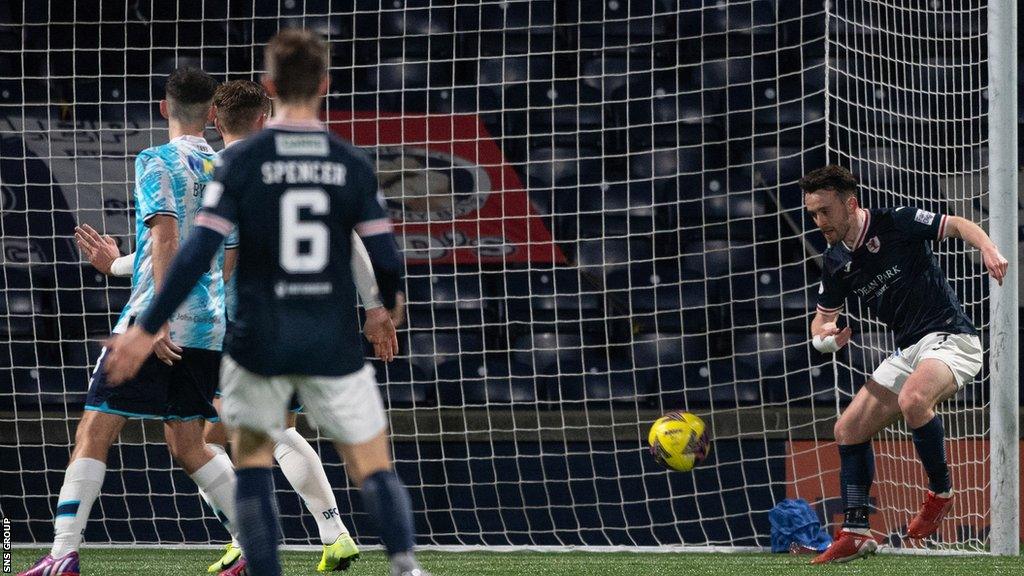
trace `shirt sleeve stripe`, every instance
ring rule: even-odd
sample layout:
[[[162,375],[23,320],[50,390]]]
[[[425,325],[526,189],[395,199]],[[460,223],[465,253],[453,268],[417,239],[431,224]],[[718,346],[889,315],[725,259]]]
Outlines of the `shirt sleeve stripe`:
[[[172,216],[176,219],[178,219],[178,214],[176,211],[168,210],[161,210],[149,214],[144,217],[144,222],[149,220],[154,217],[160,215],[167,215]]]
[[[938,231],[938,240],[942,240],[944,238],[945,228],[947,220],[947,216],[943,215],[940,220]]]
[[[358,223],[355,227],[355,231],[362,237],[367,237],[392,232],[392,225],[390,219],[384,218],[375,220],[371,220]]]
[[[195,225],[205,227],[219,233],[224,236],[229,236],[235,225],[228,220],[218,215],[203,211],[198,214],[195,221]]]
[[[840,311],[844,308],[844,305],[834,308],[827,308],[819,304],[817,306],[817,310],[822,312],[829,313],[834,313]]]

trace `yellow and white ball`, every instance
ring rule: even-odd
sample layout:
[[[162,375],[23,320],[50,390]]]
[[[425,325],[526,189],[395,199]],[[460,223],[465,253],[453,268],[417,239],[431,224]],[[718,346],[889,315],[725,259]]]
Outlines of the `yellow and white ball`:
[[[710,445],[705,424],[702,419],[690,412],[669,412],[654,422],[649,432],[648,439],[651,453],[660,464],[677,471],[690,471],[710,453]]]

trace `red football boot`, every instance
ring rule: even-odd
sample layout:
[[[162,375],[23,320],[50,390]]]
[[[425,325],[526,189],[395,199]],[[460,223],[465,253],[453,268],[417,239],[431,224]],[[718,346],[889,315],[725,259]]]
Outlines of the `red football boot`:
[[[953,497],[944,498],[929,491],[919,511],[910,523],[907,532],[907,537],[915,539],[923,539],[932,536],[937,530],[941,522],[952,507]]]
[[[878,544],[872,535],[842,529],[836,535],[834,540],[827,550],[814,558],[811,564],[843,563],[874,554],[878,549]]]

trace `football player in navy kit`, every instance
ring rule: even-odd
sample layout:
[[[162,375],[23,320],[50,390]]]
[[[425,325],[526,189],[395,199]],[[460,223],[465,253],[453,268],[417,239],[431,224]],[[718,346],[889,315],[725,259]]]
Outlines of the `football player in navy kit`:
[[[879,365],[839,418],[834,430],[841,461],[841,492],[846,513],[843,526],[830,548],[815,558],[812,563],[844,562],[876,552],[878,545],[870,533],[868,519],[868,498],[874,474],[874,458],[871,441],[875,434],[901,416],[912,431],[914,443],[929,480],[929,490],[919,512],[909,523],[908,536],[919,540],[933,535],[953,503],[942,421],[933,409],[939,402],[953,395],[980,372],[983,354],[977,330],[964,311],[931,250],[931,243],[949,237],[960,238],[980,251],[990,276],[1001,284],[1009,264],[981,227],[963,218],[930,212],[916,207],[864,209],[857,199],[857,181],[851,172],[834,164],[809,172],[800,182],[806,209],[827,240],[816,314],[810,326],[815,349],[830,354],[845,346],[853,335],[849,326],[839,330],[836,323],[847,298],[857,298],[894,333],[897,349]]]

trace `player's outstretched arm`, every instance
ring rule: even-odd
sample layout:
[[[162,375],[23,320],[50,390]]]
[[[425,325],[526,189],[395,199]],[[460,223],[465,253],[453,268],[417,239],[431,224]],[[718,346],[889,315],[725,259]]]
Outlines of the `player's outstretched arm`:
[[[973,222],[961,217],[947,216],[944,237],[960,238],[977,249],[982,253],[984,263],[990,275],[1001,286],[1008,267],[1008,262],[982,228]]]
[[[121,256],[115,240],[108,235],[101,235],[87,223],[75,228],[75,237],[76,243],[85,258],[89,261],[91,265],[103,274],[121,277],[131,276],[133,272],[134,252],[125,256]]]
[[[840,349],[848,343],[852,335],[852,329],[848,326],[840,331],[837,325],[838,313],[826,313],[819,309],[812,321],[810,329],[813,346],[822,353],[831,353]]]

